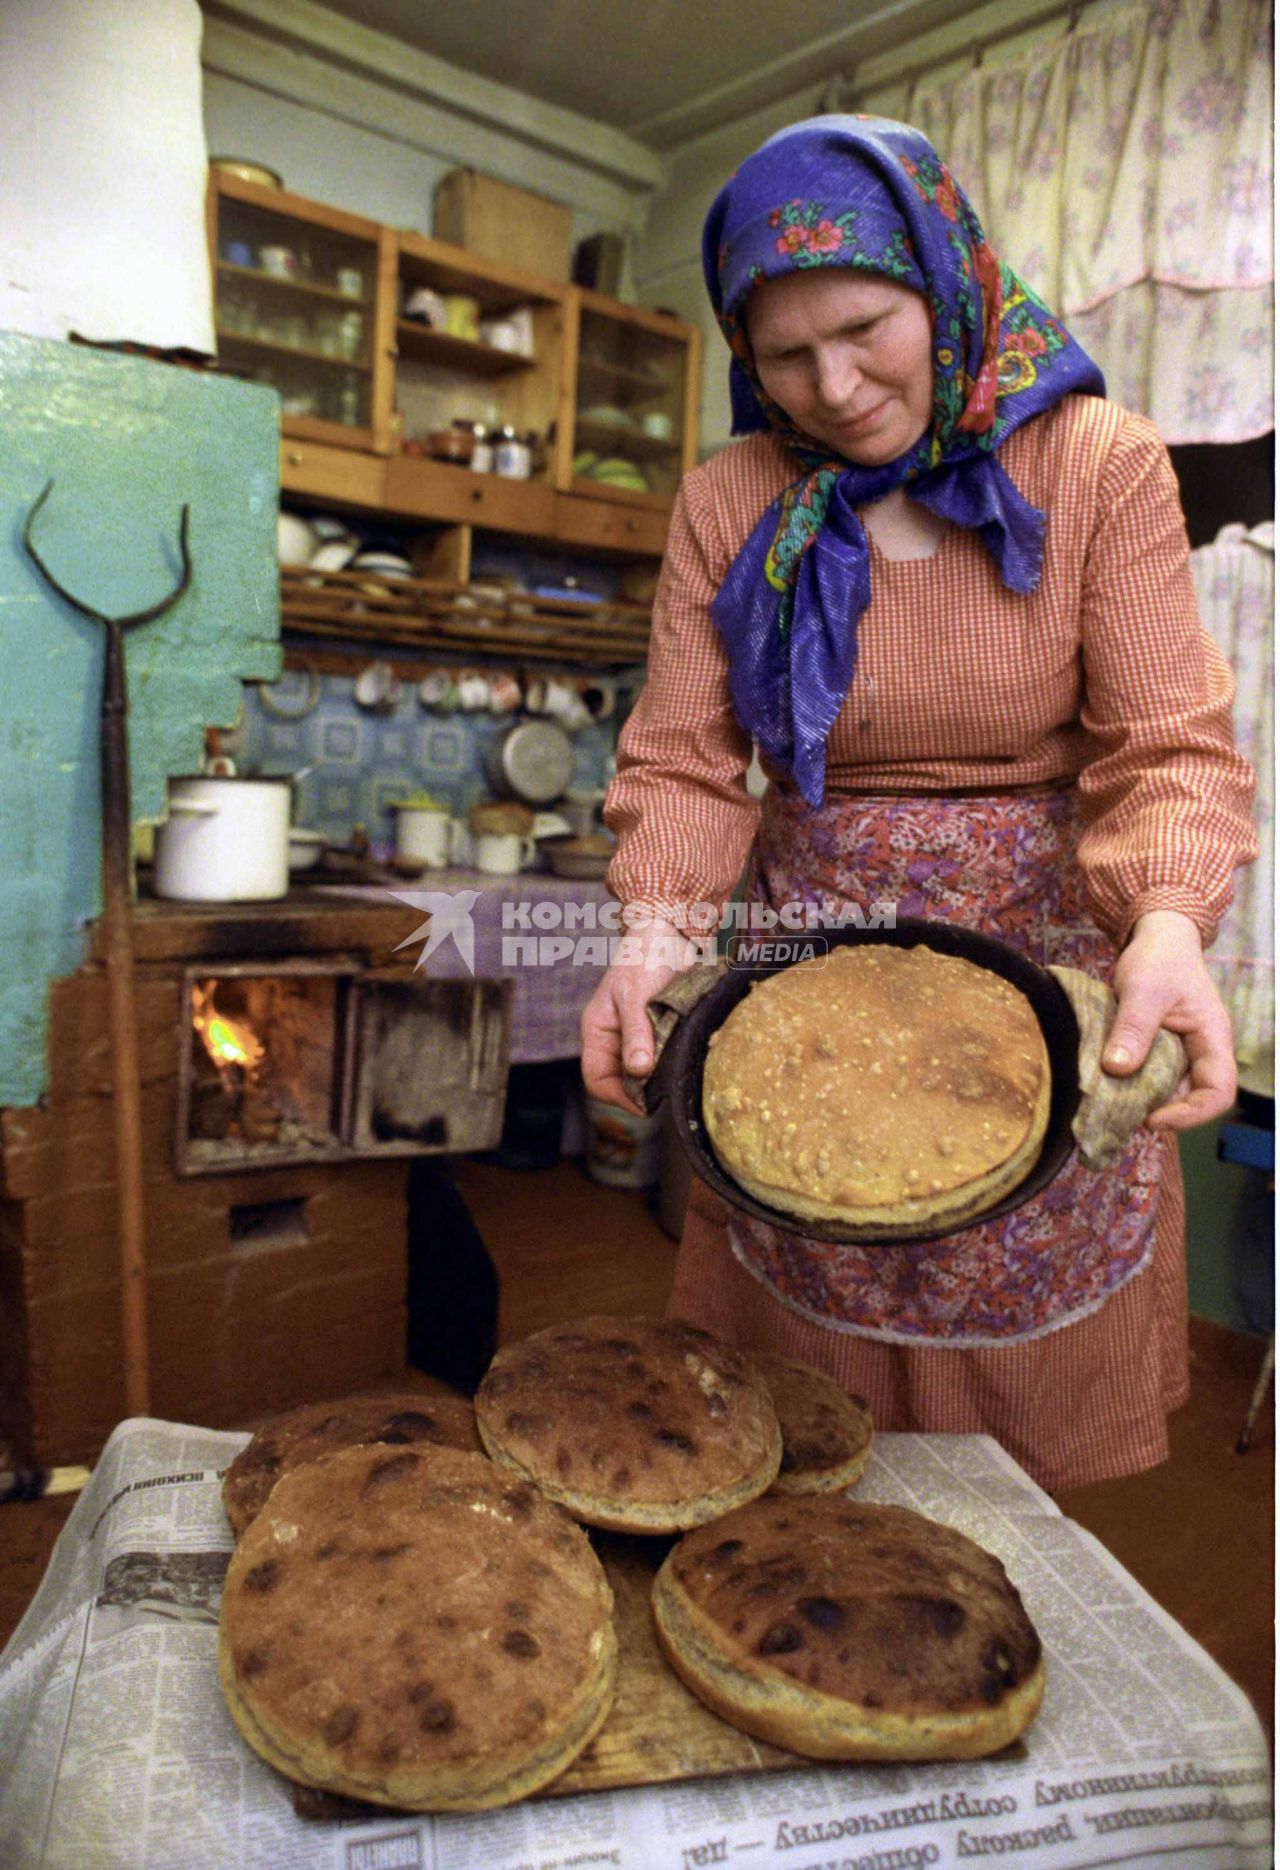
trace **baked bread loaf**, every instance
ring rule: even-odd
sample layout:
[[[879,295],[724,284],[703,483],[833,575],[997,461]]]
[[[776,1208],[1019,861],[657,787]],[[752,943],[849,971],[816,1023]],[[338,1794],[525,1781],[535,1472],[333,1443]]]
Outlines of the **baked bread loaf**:
[[[754,1198],[786,1214],[863,1229],[917,1227],[920,1231],[977,1217],[1023,1180],[1037,1159],[1047,1127],[1051,1085],[1048,1053],[1036,1014],[1026,997],[999,974],[923,945],[905,948],[873,943],[842,947],[759,980],[711,1037],[703,1075],[703,1116],[713,1148],[729,1176]]]
[[[746,1357],[682,1320],[602,1316],[553,1327],[499,1350],[477,1391],[475,1405],[480,1435],[494,1461],[527,1477],[586,1524],[622,1531],[673,1532],[701,1524],[765,1491],[778,1473],[782,1450],[778,1421],[765,1383]]]
[[[814,1758],[902,1760],[979,1757],[1005,1746],[1028,1726],[1043,1699],[1044,1673],[1040,1641],[1000,1561],[963,1535],[904,1508],[853,1502],[832,1496],[769,1496],[684,1536],[670,1551],[654,1582],[653,1607],[661,1647],[687,1686],[716,1713],[756,1737]]]
[[[873,1440],[873,1421],[865,1400],[844,1390],[833,1378],[807,1364],[778,1353],[754,1351],[750,1358],[765,1379],[779,1419],[783,1442],[781,1467],[770,1491],[775,1494],[840,1492],[854,1485],[869,1464]]]
[[[301,1406],[277,1415],[259,1429],[226,1471],[221,1495],[234,1535],[239,1539],[284,1473],[341,1447],[365,1443],[400,1445],[422,1442],[476,1452],[482,1452],[471,1402],[462,1396],[408,1391],[373,1395],[359,1395],[323,1403]]]
[[[547,1784],[588,1744],[605,1719],[613,1694],[616,1658],[611,1591],[586,1535],[559,1508],[479,1455],[424,1445],[399,1448],[361,1445],[326,1455],[284,1476],[240,1541],[227,1572],[220,1618],[219,1673],[232,1718],[251,1748],[292,1780],[349,1796],[413,1810],[477,1810],[506,1804]]]

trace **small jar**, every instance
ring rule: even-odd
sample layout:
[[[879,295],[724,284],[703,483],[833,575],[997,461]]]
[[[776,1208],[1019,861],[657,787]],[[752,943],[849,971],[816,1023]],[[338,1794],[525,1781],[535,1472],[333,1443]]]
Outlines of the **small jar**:
[[[351,311],[342,315],[338,327],[338,354],[344,358],[351,360],[356,359],[360,351],[363,337],[363,320],[359,312]]]
[[[500,477],[524,480],[529,478],[531,470],[531,457],[528,445],[517,433],[512,425],[504,425],[498,432],[494,448],[493,471]]]
[[[477,422],[472,425],[472,450],[469,462],[470,469],[476,472],[489,473],[494,471],[494,444],[483,422]]]
[[[346,426],[359,426],[361,417],[361,403],[360,388],[355,379],[348,377],[344,382],[340,393],[339,406],[339,420]]]

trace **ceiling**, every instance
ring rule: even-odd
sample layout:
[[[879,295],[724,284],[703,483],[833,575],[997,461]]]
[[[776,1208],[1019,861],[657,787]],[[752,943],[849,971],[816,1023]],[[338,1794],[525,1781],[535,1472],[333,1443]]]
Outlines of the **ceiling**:
[[[658,150],[839,75],[849,75],[860,62],[901,48],[906,55],[921,34],[975,10],[978,0],[807,0],[799,7],[782,0],[326,0],[326,9],[484,78],[607,124]]]

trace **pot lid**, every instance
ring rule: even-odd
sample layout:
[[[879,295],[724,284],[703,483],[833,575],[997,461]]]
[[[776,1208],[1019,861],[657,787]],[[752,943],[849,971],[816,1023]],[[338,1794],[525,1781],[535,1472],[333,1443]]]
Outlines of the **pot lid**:
[[[573,770],[574,756],[572,743],[567,733],[557,723],[541,719],[530,719],[517,724],[508,731],[502,743],[501,762],[504,775],[513,792],[527,803],[540,805],[562,796]]]
[[[256,786],[291,785],[294,776],[285,775],[220,773],[194,773],[170,776],[168,782],[170,786],[189,785],[215,786],[220,789],[231,787],[242,788]]]
[[[386,809],[390,811],[403,810],[447,813],[448,806],[425,792],[391,799],[386,802]]]

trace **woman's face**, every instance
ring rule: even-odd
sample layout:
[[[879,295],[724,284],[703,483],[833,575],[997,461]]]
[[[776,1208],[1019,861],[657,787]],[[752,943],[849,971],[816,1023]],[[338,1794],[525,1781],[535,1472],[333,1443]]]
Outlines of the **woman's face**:
[[[818,267],[759,282],[753,287],[746,309],[746,327],[761,385],[800,430],[861,466],[878,466],[896,459],[914,444],[930,425],[933,401],[932,316],[924,296],[892,280],[843,268]]]

